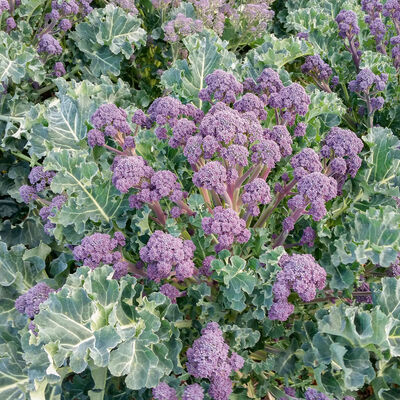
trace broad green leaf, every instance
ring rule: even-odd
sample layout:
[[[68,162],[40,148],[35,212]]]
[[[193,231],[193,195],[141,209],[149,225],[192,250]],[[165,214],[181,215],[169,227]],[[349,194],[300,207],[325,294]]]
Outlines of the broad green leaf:
[[[0,33],[0,82],[7,82],[9,78],[15,83],[19,84],[23,78],[27,75],[32,78],[36,78],[36,80],[42,82],[44,75],[44,70],[40,62],[36,51],[33,47],[29,47],[21,42],[13,39],[6,32],[2,31]],[[34,73],[29,67],[29,63],[36,64],[39,73]]]
[[[333,357],[332,362],[335,363],[341,367],[344,373],[344,380],[346,387],[351,390],[356,390],[362,387],[365,383],[369,383],[375,376],[375,372],[370,361],[369,352],[362,348],[352,347],[354,348],[347,348],[344,346],[334,342],[331,347]]]
[[[379,127],[373,127],[363,139],[370,149],[366,160],[368,168],[362,171],[363,173],[361,177],[363,186],[365,191],[373,193],[382,193],[394,196],[399,194],[399,189],[396,185],[395,180],[400,174],[400,140],[394,135],[390,129]]]
[[[234,54],[226,50],[227,42],[220,40],[215,33],[208,31],[204,31],[203,33],[189,36],[183,39],[183,43],[189,53],[188,60],[177,60],[172,67],[163,73],[161,80],[163,86],[185,102],[192,102],[200,106],[203,103],[198,98],[198,93],[205,85],[204,78],[217,69],[222,69],[228,72],[232,72],[238,67],[238,62]]]
[[[82,22],[76,26],[76,31],[71,35],[79,48],[91,62],[90,72],[96,76],[110,73],[113,75],[118,76],[120,72],[120,64],[124,57],[128,58],[134,53],[134,48],[138,48],[145,43],[146,32],[140,26],[142,21],[132,14],[125,12],[122,8],[109,4],[103,8],[97,8],[87,16],[87,22]]]
[[[8,330],[2,330],[0,333],[0,398],[3,400],[25,400],[27,392],[28,378],[26,371],[26,366],[20,344],[18,340],[17,332]]]
[[[400,280],[395,278],[382,278],[382,291],[373,291],[373,298],[374,304],[379,305],[382,311],[387,315],[395,319],[400,321]]]
[[[272,34],[264,36],[264,43],[258,47],[248,52],[242,66],[244,75],[253,77],[254,80],[261,73],[263,69],[268,67],[279,70],[289,63],[292,62],[298,58],[308,55],[314,54],[312,47],[308,42],[293,37],[285,38],[278,38]]]
[[[109,171],[103,175],[99,170],[97,165],[88,155],[86,151],[52,150],[44,162],[47,169],[57,171],[57,174],[51,184],[52,190],[57,193],[66,193],[69,199],[54,219],[56,223],[65,226],[73,224],[78,232],[82,232],[86,221],[90,219],[94,221],[102,221],[108,223],[119,215],[122,214],[127,207],[126,200],[126,196],[121,195],[119,191],[112,185]]]
[[[340,118],[346,111],[345,107],[342,101],[336,93],[327,93],[319,90],[315,88],[310,94],[311,103],[308,111],[305,117],[305,121],[312,124],[312,120],[317,117],[328,127],[339,125],[341,120]]]
[[[400,249],[400,231],[398,227],[400,223],[400,216],[398,212],[390,206],[381,206],[380,208],[370,207],[364,212],[354,208],[354,215],[347,215],[343,223],[347,229],[339,235],[341,236],[332,243],[335,249],[332,253],[331,258],[334,265],[345,264],[351,264],[356,261],[363,265],[369,260],[383,267],[389,267],[397,258],[397,254]]]

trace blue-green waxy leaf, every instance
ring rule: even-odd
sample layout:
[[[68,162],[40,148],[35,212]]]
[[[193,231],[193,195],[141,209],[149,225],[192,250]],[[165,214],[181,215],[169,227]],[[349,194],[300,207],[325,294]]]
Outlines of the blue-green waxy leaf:
[[[362,348],[347,348],[337,343],[333,343],[331,346],[332,354],[332,362],[335,363],[341,367],[344,373],[344,379],[346,387],[351,390],[356,390],[363,386],[365,382],[368,383],[375,377],[375,372],[369,358],[369,352]]]
[[[27,75],[32,78],[36,78],[38,82],[43,80],[44,70],[37,56],[36,50],[32,47],[26,45],[19,41],[13,40],[10,35],[1,30],[0,35],[0,83],[7,82],[9,78],[15,83],[19,84],[23,78]],[[30,68],[30,64],[32,64],[32,68]]]
[[[231,308],[237,311],[243,311],[245,307],[245,293],[251,295],[257,282],[257,279],[252,271],[248,267],[245,260],[237,256],[234,256],[229,259],[226,259],[225,262],[221,260],[212,260],[212,270],[215,271],[215,279],[225,285],[221,289],[226,300]]]
[[[189,54],[188,60],[177,60],[172,67],[163,73],[161,81],[162,85],[186,102],[192,101],[197,105],[201,106],[202,102],[198,98],[198,93],[205,85],[204,78],[217,69],[222,69],[229,72],[234,71],[239,64],[234,54],[226,50],[227,42],[221,41],[216,34],[210,31],[204,31],[202,34],[192,35],[184,39],[183,42]]]
[[[47,169],[57,171],[57,174],[53,180],[51,186],[53,191],[57,193],[66,193],[68,197],[68,201],[53,220],[59,224],[66,226],[73,224],[78,232],[83,232],[85,222],[89,219],[96,221],[102,221],[109,223],[114,218],[123,213],[127,206],[125,197],[112,185],[109,170],[105,175],[103,180],[97,165],[88,155],[86,151],[71,151],[63,150],[59,151],[53,150],[48,156],[45,161],[45,165]]]
[[[284,38],[278,38],[272,34],[264,35],[264,43],[258,47],[248,52],[243,64],[243,75],[250,76],[254,79],[256,79],[264,68],[282,69],[287,64],[295,60],[300,57],[313,54],[314,52],[311,45],[307,42],[294,37]]]
[[[368,134],[363,137],[363,139],[370,149],[366,160],[368,167],[360,178],[362,181],[364,191],[371,194],[382,193],[393,196],[399,195],[399,188],[395,181],[400,174],[400,142],[390,129],[379,127],[375,127],[369,130]]]
[[[0,332],[0,398],[6,400],[25,400],[27,391],[28,379],[26,368],[26,363],[23,358],[23,354],[16,331],[2,330]]]
[[[103,8],[97,8],[87,16],[87,22],[82,22],[76,26],[76,31],[71,35],[79,48],[91,62],[90,71],[93,75],[98,76],[102,74],[110,74],[118,76],[120,72],[120,64],[124,57],[129,58],[133,53],[135,48],[139,47],[145,43],[146,32],[140,26],[142,21],[130,13],[125,12],[122,8],[110,4]]]

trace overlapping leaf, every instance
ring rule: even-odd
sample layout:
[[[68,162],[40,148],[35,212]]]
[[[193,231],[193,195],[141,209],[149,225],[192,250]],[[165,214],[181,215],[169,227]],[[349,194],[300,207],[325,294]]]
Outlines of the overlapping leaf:
[[[233,53],[226,50],[227,42],[221,41],[216,34],[210,31],[205,31],[204,33],[190,36],[184,39],[183,42],[189,54],[187,60],[177,60],[172,67],[163,73],[161,81],[162,85],[167,89],[171,91],[185,102],[192,102],[201,106],[201,102],[198,98],[198,93],[205,85],[204,78],[218,68],[230,72],[234,71],[238,66],[238,61]]]
[[[53,150],[46,159],[45,163],[46,169],[57,171],[57,175],[53,180],[51,186],[52,190],[57,193],[67,193],[68,200],[54,220],[63,226],[74,225],[78,233],[83,231],[85,222],[89,219],[96,221],[102,221],[108,223],[119,215],[122,214],[127,207],[127,201],[126,196],[122,196],[118,190],[112,184],[109,170],[102,174],[99,170],[98,166],[88,155],[87,151],[59,150]]]
[[[142,21],[131,14],[125,12],[122,8],[110,4],[103,8],[96,8],[88,17],[88,22],[83,22],[76,26],[76,32],[72,35],[78,47],[91,62],[91,72],[96,76],[103,74],[111,74],[118,76],[120,72],[120,64],[123,58],[128,58],[134,53],[134,48],[139,47],[144,43],[146,33],[140,26]]]

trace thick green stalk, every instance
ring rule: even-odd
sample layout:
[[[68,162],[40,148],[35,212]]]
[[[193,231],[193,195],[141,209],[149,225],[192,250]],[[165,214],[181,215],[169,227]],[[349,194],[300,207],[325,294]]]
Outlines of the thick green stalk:
[[[95,384],[93,390],[90,390],[88,393],[90,400],[103,400],[104,398],[106,381],[107,377],[107,367],[99,367],[95,366],[93,362],[91,364],[90,362],[91,375],[93,379]]]

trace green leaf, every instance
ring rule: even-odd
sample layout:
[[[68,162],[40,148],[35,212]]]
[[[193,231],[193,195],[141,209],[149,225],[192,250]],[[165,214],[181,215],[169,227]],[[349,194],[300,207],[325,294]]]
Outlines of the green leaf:
[[[43,67],[40,62],[35,49],[31,47],[26,46],[23,42],[12,39],[10,35],[3,31],[0,31],[0,82],[6,82],[10,78],[15,83],[19,84],[23,78],[27,75],[32,78],[36,78],[39,83],[43,80],[44,74]],[[35,72],[28,67],[31,62],[34,67],[39,69],[38,73],[33,73]]]
[[[350,390],[356,390],[362,387],[365,383],[369,383],[376,375],[369,358],[369,352],[362,348],[351,348],[349,349],[337,343],[332,343],[331,348],[333,357],[331,362],[335,363],[341,367],[344,373],[344,380],[346,387]]]
[[[369,146],[370,150],[367,157],[365,159],[369,168],[363,170],[362,181],[364,191],[374,194],[379,193],[383,193],[390,196],[394,196],[399,195],[399,188],[395,181],[396,177],[400,175],[400,140],[394,135],[390,129],[379,127],[375,127],[369,130],[368,134],[363,137],[364,142]]]
[[[45,165],[46,169],[57,171],[57,174],[51,184],[52,190],[57,193],[66,193],[68,197],[68,201],[57,214],[53,221],[64,226],[73,224],[78,232],[83,232],[85,222],[89,219],[93,221],[102,221],[108,223],[119,215],[122,214],[127,207],[127,201],[126,196],[122,196],[118,190],[112,184],[109,170],[104,176],[100,172],[96,163],[88,155],[86,151],[53,150],[49,154],[45,161]]]
[[[23,358],[23,355],[19,341],[18,342],[17,332],[8,330],[0,331],[0,398],[3,400],[25,400],[27,391],[28,377],[26,373],[26,364]]]
[[[205,85],[204,78],[217,69],[222,69],[229,72],[233,72],[237,68],[238,62],[234,54],[226,50],[227,42],[220,40],[216,34],[211,31],[204,31],[203,33],[189,36],[183,39],[183,43],[189,53],[188,60],[178,60],[173,64],[171,68],[164,72],[161,79],[161,84],[175,95],[185,102],[192,102],[201,107],[202,102],[198,98],[198,93]]]
[[[272,34],[264,35],[264,43],[258,47],[249,51],[243,63],[243,73],[244,75],[253,77],[253,79],[257,78],[264,68],[268,67],[279,70],[289,63],[292,62],[298,58],[308,55],[314,54],[312,47],[308,42],[294,37],[284,38],[278,38]]]
[[[86,56],[91,61],[90,71],[93,75],[98,76],[102,74],[110,74],[118,76],[120,72],[120,64],[124,57],[128,58],[133,54],[135,46],[137,48],[145,43],[146,32],[140,26],[142,21],[132,14],[125,12],[122,8],[109,4],[103,8],[97,8],[87,16],[87,22],[82,22],[75,27],[76,31],[70,35],[75,41],[77,46]]]

